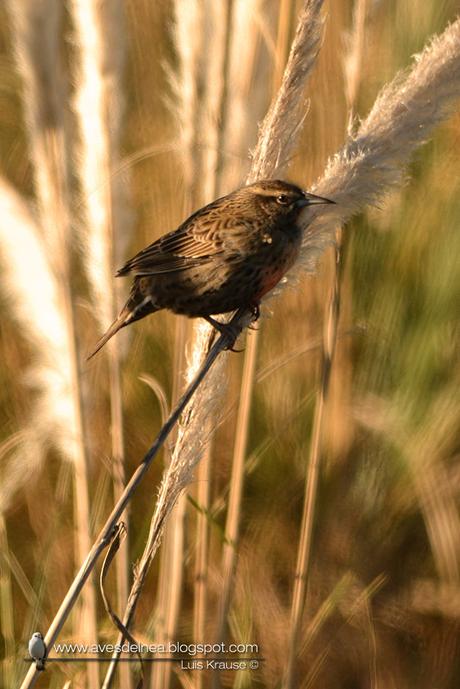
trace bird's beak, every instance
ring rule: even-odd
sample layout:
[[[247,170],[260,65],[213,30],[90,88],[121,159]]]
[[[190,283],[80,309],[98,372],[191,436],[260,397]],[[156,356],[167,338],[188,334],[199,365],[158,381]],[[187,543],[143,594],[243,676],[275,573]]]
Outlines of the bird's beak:
[[[322,204],[335,204],[335,202],[329,199],[315,195],[310,193],[304,192],[304,198],[298,200],[296,203],[297,208],[301,208],[306,206]]]

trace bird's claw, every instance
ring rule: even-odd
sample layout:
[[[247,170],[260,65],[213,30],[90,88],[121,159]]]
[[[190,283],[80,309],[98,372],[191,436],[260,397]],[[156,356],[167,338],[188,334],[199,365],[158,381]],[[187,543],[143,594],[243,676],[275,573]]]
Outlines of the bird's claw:
[[[245,351],[245,349],[244,348],[240,349],[236,349],[233,347],[226,347],[226,350],[236,353],[240,353]]]
[[[234,345],[241,331],[241,329],[238,325],[230,323],[221,323],[217,321],[211,317],[205,317],[205,320],[213,326],[223,338],[227,341],[224,349],[235,352],[241,351],[243,350],[235,350]]]
[[[259,319],[260,315],[260,305],[258,304],[254,304],[251,309],[252,314],[253,318],[253,323],[254,323]]]
[[[241,331],[241,329],[237,326],[229,324],[225,324],[222,329],[218,329],[221,335],[227,340],[227,344],[225,346],[225,350],[235,352],[239,352],[244,350],[238,350],[234,348],[237,339]]]

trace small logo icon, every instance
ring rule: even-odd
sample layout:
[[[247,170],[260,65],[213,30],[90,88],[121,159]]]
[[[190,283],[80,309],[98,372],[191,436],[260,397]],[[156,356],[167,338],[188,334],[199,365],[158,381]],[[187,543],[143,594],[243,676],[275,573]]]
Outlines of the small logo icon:
[[[41,671],[45,669],[46,647],[43,638],[42,634],[39,632],[34,632],[32,636],[29,641],[28,647],[29,653],[31,657],[35,662],[37,671]]]

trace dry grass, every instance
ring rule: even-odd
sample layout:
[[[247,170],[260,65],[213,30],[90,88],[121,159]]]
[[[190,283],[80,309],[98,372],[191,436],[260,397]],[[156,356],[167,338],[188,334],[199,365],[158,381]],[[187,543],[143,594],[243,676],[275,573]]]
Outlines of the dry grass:
[[[19,685],[27,667],[21,661],[30,632],[48,627],[88,547],[88,532],[99,531],[112,505],[112,467],[122,445],[112,444],[110,429],[126,438],[125,473],[130,476],[163,417],[143,376],[171,404],[181,390],[187,349],[187,378],[198,368],[208,336],[207,327],[197,326],[193,344],[184,346],[188,328],[178,319],[162,313],[132,328],[131,340],[122,342],[118,393],[106,372],[102,358],[89,369],[80,369],[76,354],[91,345],[104,319],[110,319],[116,298],[111,274],[122,258],[180,222],[184,215],[217,193],[228,191],[250,175],[286,175],[340,202],[326,213],[306,216],[305,249],[296,271],[265,306],[259,333],[248,338],[247,355],[221,356],[188,412],[165,456],[166,474],[159,463],[136,493],[129,515],[128,562],[139,562],[134,637],[151,644],[171,634],[177,641],[215,641],[225,618],[228,641],[258,643],[264,660],[257,672],[187,672],[175,664],[146,673],[146,687],[281,686],[288,654],[292,654],[292,687],[395,686],[449,689],[458,686],[458,584],[460,551],[457,376],[458,320],[458,99],[460,87],[460,26],[454,1],[369,3],[358,0],[325,1],[323,40],[320,23],[305,23],[291,71],[267,119],[257,148],[257,128],[281,79],[301,4],[235,0],[207,9],[201,2],[125,3],[125,27],[117,21],[99,34],[97,48],[77,12],[92,12],[91,28],[98,28],[97,13],[113,10],[96,2],[72,3],[63,23],[61,2],[10,3],[8,22],[0,21],[0,227],[4,316],[0,332],[2,395],[0,573],[1,622],[6,651],[0,683],[7,688]],[[308,577],[308,591],[294,592],[306,479],[321,459],[321,470],[311,484],[310,516],[304,523],[309,555],[297,572]],[[43,684],[90,686],[95,679],[82,664],[49,663]],[[347,264],[339,277],[329,245],[345,220]],[[323,402],[313,401],[320,381],[321,347],[331,362],[337,336],[331,383],[320,388]],[[88,106],[76,107],[85,83],[84,68],[101,90]],[[113,641],[117,633],[97,607],[97,638]],[[153,557],[167,515],[171,532],[161,549],[161,571]],[[85,119],[99,129],[93,145],[82,151]],[[327,307],[332,284],[339,284],[342,316]],[[62,628],[61,639],[83,640],[75,623]],[[114,567],[106,582],[113,602],[120,578]],[[125,223],[128,185],[136,215],[135,224]],[[171,508],[184,489],[191,490],[174,522]],[[297,631],[292,635],[292,595],[299,599]],[[74,236],[84,226],[93,233],[80,249]],[[81,469],[78,498],[71,496],[78,462]],[[209,463],[199,465],[213,431]],[[125,676],[137,676],[135,665],[125,663]],[[305,9],[317,13],[322,3],[313,1]],[[124,418],[113,414],[123,400]],[[155,537],[142,555],[151,528]],[[117,673],[112,685],[127,686]],[[304,79],[314,63],[306,93]]]

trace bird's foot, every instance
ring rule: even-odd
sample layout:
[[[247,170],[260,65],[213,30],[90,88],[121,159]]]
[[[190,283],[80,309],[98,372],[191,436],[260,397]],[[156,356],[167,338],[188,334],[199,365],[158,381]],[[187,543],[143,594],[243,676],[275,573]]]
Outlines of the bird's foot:
[[[217,330],[220,335],[224,337],[227,341],[225,349],[235,352],[240,352],[244,350],[234,350],[234,345],[241,331],[241,328],[235,324],[227,323],[222,323],[209,316],[204,316],[205,320]]]
[[[250,310],[252,315],[252,319],[250,325],[247,327],[251,330],[257,330],[256,323],[260,317],[260,306],[259,304],[255,304],[250,307]]]
[[[253,306],[252,304],[251,310],[253,318],[253,322],[255,322],[259,319],[260,315],[260,304],[254,304]]]

